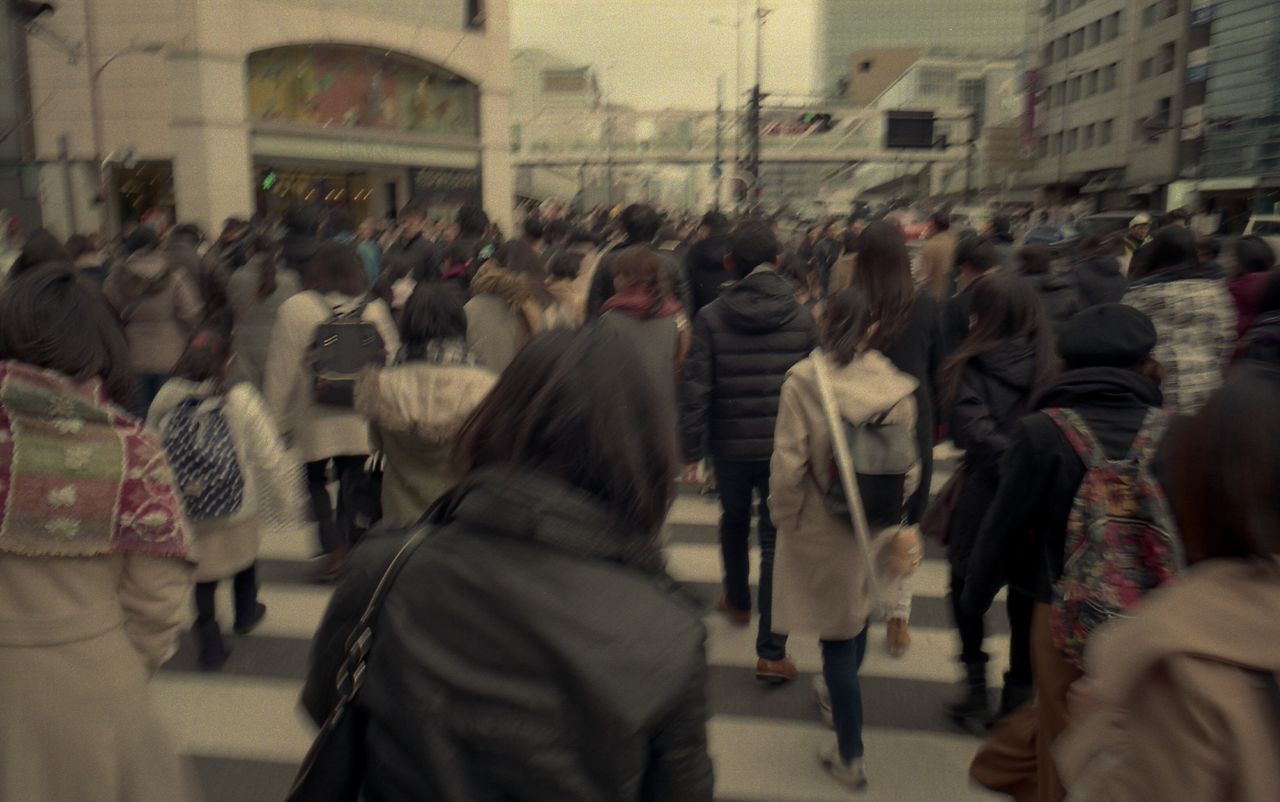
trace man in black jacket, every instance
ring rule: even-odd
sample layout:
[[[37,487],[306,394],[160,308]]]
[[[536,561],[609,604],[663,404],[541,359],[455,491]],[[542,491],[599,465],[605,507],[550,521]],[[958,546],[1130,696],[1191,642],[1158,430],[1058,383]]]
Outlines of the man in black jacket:
[[[396,271],[393,275],[412,275],[429,280],[439,280],[441,276],[439,251],[425,234],[430,221],[425,204],[411,203],[401,211],[402,228],[399,238],[387,250],[383,260],[389,270]]]
[[[624,241],[604,254],[601,258],[588,293],[586,318],[591,321],[600,316],[603,305],[614,293],[614,264],[618,254],[632,246],[638,245],[648,248],[658,255],[660,263],[673,291],[687,313],[693,306],[688,280],[681,263],[670,253],[656,250],[653,242],[661,225],[661,219],[652,207],[642,204],[633,204],[623,210],[621,220],[627,237]]]
[[[693,308],[688,313],[692,316],[717,298],[724,284],[735,277],[725,268],[724,259],[728,249],[726,234],[729,226],[727,218],[719,211],[708,211],[702,219],[698,231],[698,239],[689,250],[686,256],[686,268],[691,291]]]
[[[722,509],[720,540],[725,577],[719,609],[742,626],[750,623],[749,544],[752,497],[758,493],[761,560],[758,606],[761,618],[757,638],[757,678],[774,683],[795,678],[796,668],[786,656],[786,638],[771,632],[772,567],[776,535],[768,510],[770,462],[781,387],[788,370],[809,353],[816,343],[815,325],[810,313],[797,302],[789,282],[774,270],[780,251],[779,243],[766,223],[745,223],[730,235],[726,267],[745,274],[696,316],[692,348],[685,364],[681,420],[686,465],[685,481],[696,481],[697,464],[709,453],[714,462]]]
[[[949,355],[965,338],[969,332],[972,301],[972,288],[979,280],[1000,270],[1001,264],[999,252],[991,242],[977,237],[967,237],[958,243],[955,253],[956,292],[954,296],[943,301],[943,355]]]
[[[1002,585],[1035,600],[1031,634],[1033,674],[1037,691],[1037,714],[1046,744],[1050,744],[1065,724],[1066,690],[1073,678],[1064,659],[1049,662],[1042,658],[1050,641],[1049,624],[1054,582],[1062,575],[1068,518],[1087,469],[1059,427],[1041,410],[1018,421],[1004,456],[999,489],[983,520],[970,560],[960,602],[963,609],[976,616],[987,610]],[[1043,391],[1035,403],[1036,410],[1063,408],[1077,412],[1109,459],[1124,459],[1150,410],[1162,406],[1163,398],[1158,382],[1162,368],[1150,357],[1158,336],[1152,322],[1143,312],[1117,303],[1087,308],[1068,321],[1059,332],[1058,350],[1068,370]],[[1005,687],[1000,712],[1008,712],[1031,695],[1030,689]],[[1041,758],[1051,768],[1047,746]]]

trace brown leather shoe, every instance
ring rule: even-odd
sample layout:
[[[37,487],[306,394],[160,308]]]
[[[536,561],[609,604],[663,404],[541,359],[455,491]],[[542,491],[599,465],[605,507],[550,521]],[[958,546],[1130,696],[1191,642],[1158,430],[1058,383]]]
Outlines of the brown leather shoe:
[[[893,657],[898,658],[902,657],[911,645],[911,636],[909,632],[907,620],[900,618],[890,618],[887,623],[887,646],[889,654]]]
[[[781,684],[795,679],[798,674],[798,670],[792,660],[788,656],[780,660],[771,660],[759,659],[757,663],[756,678],[761,681],[772,684]]]
[[[726,595],[722,594],[718,602],[717,607],[718,611],[725,615],[734,625],[741,627],[749,626],[752,616],[750,609],[744,610],[735,607],[730,604]]]

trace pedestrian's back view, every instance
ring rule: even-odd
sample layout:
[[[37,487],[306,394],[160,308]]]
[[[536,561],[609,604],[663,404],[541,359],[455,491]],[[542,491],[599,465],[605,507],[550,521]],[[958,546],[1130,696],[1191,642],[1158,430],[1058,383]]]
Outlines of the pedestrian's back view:
[[[750,622],[751,599],[748,581],[749,537],[753,496],[759,495],[759,532],[761,555],[757,677],[765,681],[784,681],[794,678],[797,669],[786,657],[785,638],[771,633],[772,564],[776,534],[768,510],[769,471],[781,388],[788,370],[809,353],[817,341],[812,317],[797,301],[790,283],[773,269],[781,248],[767,223],[755,222],[741,225],[729,238],[729,263],[742,279],[722,290],[720,297],[701,310],[695,319],[693,342],[685,367],[681,419],[687,482],[696,478],[697,463],[709,456],[713,462],[722,504],[720,538],[725,575],[720,610],[743,627]]]

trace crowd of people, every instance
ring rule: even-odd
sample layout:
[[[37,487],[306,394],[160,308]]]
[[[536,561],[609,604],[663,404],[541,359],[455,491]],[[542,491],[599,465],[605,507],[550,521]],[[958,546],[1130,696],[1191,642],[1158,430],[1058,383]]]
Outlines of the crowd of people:
[[[197,792],[147,704],[147,682],[189,627],[202,669],[218,671],[230,655],[214,603],[220,581],[231,580],[234,633],[248,636],[269,613],[255,571],[263,532],[317,530],[316,581],[339,581],[316,637],[302,702],[322,733],[291,799],[306,799],[318,767],[366,799],[711,800],[714,781],[707,745],[707,663],[702,611],[665,572],[661,532],[680,480],[719,497],[723,586],[717,611],[736,627],[756,624],[756,678],[775,685],[797,680],[787,638],[818,638],[824,671],[813,683],[817,710],[836,731],[820,761],[839,784],[866,789],[859,669],[879,618],[892,656],[910,651],[911,576],[923,555],[920,531],[943,542],[964,686],[942,715],[986,740],[971,768],[975,781],[1019,799],[1273,799],[1280,782],[1280,501],[1280,454],[1269,437],[1280,413],[1280,272],[1265,240],[1243,236],[1225,253],[1194,238],[1183,215],[1136,219],[1123,237],[1089,242],[1070,265],[1041,245],[1016,246],[1009,221],[996,215],[978,231],[956,231],[942,209],[916,255],[894,218],[836,220],[789,237],[774,221],[709,212],[695,221],[636,204],[613,214],[531,209],[509,238],[471,205],[440,222],[424,204],[406,207],[391,228],[302,205],[277,220],[229,220],[211,243],[196,226],[132,225],[111,243],[33,231],[0,288],[0,799],[184,800]],[[984,616],[1005,587],[1010,666],[993,700]],[[949,440],[963,457],[945,486],[933,482],[934,447]],[[761,556],[755,596],[749,579],[752,531]]]

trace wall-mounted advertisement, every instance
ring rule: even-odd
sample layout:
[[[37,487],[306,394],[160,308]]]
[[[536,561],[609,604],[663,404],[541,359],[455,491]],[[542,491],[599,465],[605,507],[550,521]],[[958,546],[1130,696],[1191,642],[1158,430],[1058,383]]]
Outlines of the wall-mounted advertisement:
[[[473,137],[479,136],[478,89],[474,84],[440,67],[408,58],[355,47],[323,45],[282,47],[253,54],[248,58],[250,120],[277,123],[292,123],[329,128],[373,129],[438,136]]]

